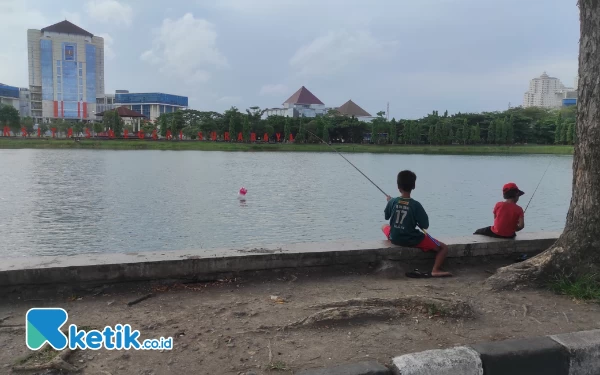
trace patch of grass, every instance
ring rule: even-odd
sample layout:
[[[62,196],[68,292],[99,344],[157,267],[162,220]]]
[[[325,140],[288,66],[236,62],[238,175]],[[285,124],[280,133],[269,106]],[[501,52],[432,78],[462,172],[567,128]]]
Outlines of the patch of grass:
[[[18,359],[15,362],[16,365],[34,364],[44,364],[49,362],[53,360],[59,353],[58,351],[54,350],[51,346],[47,344],[44,348],[38,351],[33,352],[33,353]]]
[[[289,368],[285,362],[281,361],[274,361],[276,362],[269,363],[266,368],[267,371],[287,371],[290,369]]]
[[[445,309],[435,304],[433,304],[427,303],[429,304],[425,304],[425,306],[427,310],[427,314],[430,316],[445,316],[447,312]]]
[[[107,140],[103,139],[83,139],[78,142],[67,139],[36,138],[0,137],[0,149],[21,149],[25,148],[46,149],[99,149],[122,150],[189,150],[212,151],[244,151],[248,152],[269,151],[294,152],[333,152],[331,148],[323,144],[288,144],[240,143],[201,141],[180,141],[124,139]],[[561,145],[519,145],[509,146],[487,145],[448,145],[444,146],[426,145],[379,145],[357,144],[332,144],[335,150],[346,153],[375,153],[398,154],[426,154],[465,155],[546,154],[573,155],[573,147]]]
[[[559,294],[567,295],[580,300],[589,300],[597,302],[600,302],[600,275],[596,274],[588,274],[583,276],[573,277],[566,275],[561,275],[555,278],[549,285],[550,289]]]

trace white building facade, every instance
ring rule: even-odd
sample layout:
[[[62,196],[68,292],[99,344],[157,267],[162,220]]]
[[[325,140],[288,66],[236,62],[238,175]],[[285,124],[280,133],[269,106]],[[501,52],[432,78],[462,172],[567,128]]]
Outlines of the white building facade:
[[[306,88],[303,86],[283,103],[283,108],[271,108],[266,110],[265,113],[266,117],[273,116],[296,117],[308,117],[310,118],[327,114],[327,112],[332,108],[327,108],[321,101]]]
[[[540,77],[535,78],[530,81],[529,90],[524,94],[523,107],[559,108],[562,106],[562,100],[571,97],[575,90],[572,88],[565,87],[559,79],[554,77],[548,76],[545,71]]]
[[[31,29],[27,31],[28,68],[29,72],[29,86],[31,101],[31,114],[35,119],[45,121],[52,119],[90,120],[95,119],[96,105],[96,98],[104,95],[104,40],[66,20],[39,30]]]

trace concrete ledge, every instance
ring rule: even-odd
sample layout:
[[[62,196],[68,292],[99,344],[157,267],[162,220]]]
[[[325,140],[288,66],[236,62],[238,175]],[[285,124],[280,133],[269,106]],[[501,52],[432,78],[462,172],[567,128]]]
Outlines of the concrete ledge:
[[[600,330],[593,330],[564,334],[515,340],[509,340],[479,344],[468,347],[459,347],[443,350],[433,350],[403,355],[393,359],[393,372],[398,375],[442,375],[449,374],[524,375],[540,374],[549,375],[600,375]]]
[[[391,370],[375,361],[368,361],[366,362],[362,362],[346,364],[338,366],[319,369],[310,369],[299,372],[297,375],[391,375]]]
[[[396,375],[463,375],[483,375],[482,363],[478,353],[469,347],[456,347],[451,349],[441,350],[432,350],[400,356],[393,359],[393,370]]]
[[[427,254],[415,249],[395,247],[387,241],[373,242],[341,242],[276,245],[265,248],[223,249],[130,253],[125,254],[103,253],[86,254],[71,256],[56,256],[4,259],[0,266],[0,286],[101,282],[105,283],[165,279],[201,279],[207,277],[213,277],[217,274],[292,268],[359,265],[387,260],[403,261],[432,258],[434,254]],[[496,255],[509,255],[515,253],[537,253],[551,246],[561,234],[556,232],[522,233],[514,240],[493,239],[481,236],[470,236],[446,239],[439,238],[449,245],[449,257],[462,258]]]
[[[569,375],[595,375],[600,373],[600,330],[594,330],[549,336],[550,338],[560,344],[568,351],[569,359]]]
[[[546,375],[567,375],[569,368],[569,358],[568,353],[563,346],[548,337],[536,337],[532,338],[485,343],[472,346],[479,355],[483,364],[483,370],[486,375],[502,375],[506,374],[517,375],[543,374]]]

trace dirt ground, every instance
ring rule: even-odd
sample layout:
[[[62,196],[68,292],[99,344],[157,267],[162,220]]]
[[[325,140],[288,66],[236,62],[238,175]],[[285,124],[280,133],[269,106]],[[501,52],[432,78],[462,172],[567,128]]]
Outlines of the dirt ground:
[[[24,317],[30,307],[64,307],[69,313],[69,324],[98,328],[127,323],[140,330],[142,338],[174,337],[174,349],[170,351],[77,351],[66,360],[80,369],[82,374],[140,374],[292,374],[301,369],[327,366],[352,361],[375,360],[388,365],[394,356],[417,351],[490,341],[593,329],[600,327],[600,305],[581,302],[543,290],[492,293],[483,289],[482,282],[496,268],[508,262],[495,262],[482,265],[449,267],[458,277],[446,279],[413,279],[394,277],[393,273],[360,272],[348,270],[315,270],[298,272],[288,271],[274,274],[223,280],[218,282],[179,284],[153,283],[121,285],[74,292],[62,290],[26,292],[16,290],[2,296],[0,300],[0,374],[20,373],[12,367],[31,352],[25,346]],[[53,357],[51,351],[36,359],[25,361],[25,365],[44,362]],[[155,296],[131,306],[126,303],[151,292]],[[59,374],[51,370],[28,373]]]

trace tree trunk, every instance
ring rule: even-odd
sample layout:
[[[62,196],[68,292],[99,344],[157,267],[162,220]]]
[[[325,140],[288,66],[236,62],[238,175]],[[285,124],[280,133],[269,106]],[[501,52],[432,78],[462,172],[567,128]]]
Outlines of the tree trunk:
[[[498,272],[486,281],[487,285],[494,289],[514,288],[525,284],[544,283],[560,274],[575,276],[598,271],[600,263],[600,2],[596,0],[579,0],[580,26],[579,77],[576,132],[577,140],[574,148],[572,197],[563,234],[551,248],[525,262],[501,268]]]

